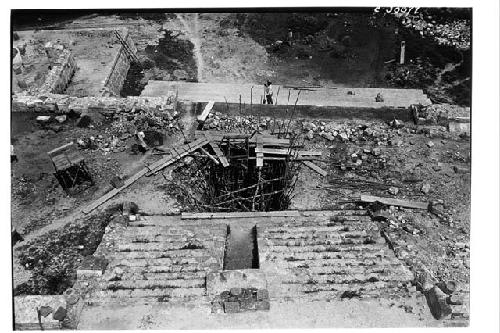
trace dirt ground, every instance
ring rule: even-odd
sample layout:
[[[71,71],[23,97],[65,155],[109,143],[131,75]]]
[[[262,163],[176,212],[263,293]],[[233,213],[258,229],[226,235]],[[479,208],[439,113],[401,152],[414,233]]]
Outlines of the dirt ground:
[[[175,307],[146,305],[142,306],[128,307],[113,306],[96,308],[90,307],[86,308],[82,314],[81,323],[78,328],[85,330],[98,329],[102,330],[113,329],[129,330],[134,329],[249,329],[302,328],[371,327],[427,327],[438,326],[439,322],[435,321],[427,310],[425,300],[419,299],[411,299],[404,302],[383,300],[378,301],[362,300],[349,300],[334,302],[309,302],[305,303],[297,302],[273,303],[270,311],[239,314],[210,314],[210,307]]]

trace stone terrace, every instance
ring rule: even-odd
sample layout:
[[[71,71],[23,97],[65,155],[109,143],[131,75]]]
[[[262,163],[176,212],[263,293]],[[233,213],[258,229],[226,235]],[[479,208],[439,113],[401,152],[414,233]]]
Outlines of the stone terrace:
[[[179,217],[157,216],[147,216],[136,222],[129,222],[127,226],[118,222],[110,224],[96,255],[101,255],[110,261],[109,265],[98,283],[99,288],[92,294],[88,303],[95,304],[100,304],[112,302],[127,303],[147,303],[166,302],[178,300],[196,300],[202,302],[206,292],[206,284],[205,279],[208,272],[216,271],[222,269],[224,251],[227,228],[225,224],[204,223],[203,228],[193,223],[181,223]]]
[[[207,275],[222,271],[226,248],[228,227],[238,224],[250,227],[257,226],[257,238],[259,261],[259,272],[264,274],[271,300],[297,299],[318,300],[331,300],[346,297],[393,297],[408,296],[416,291],[411,285],[414,276],[395,256],[381,236],[377,224],[371,221],[365,210],[348,208],[315,212],[310,211],[296,212],[296,216],[255,216],[232,218],[204,218],[172,216],[145,216],[134,222],[115,221],[108,226],[102,242],[95,254],[107,258],[110,262],[106,270],[97,282],[98,288],[87,298],[87,304],[121,303],[193,302],[201,305],[210,302],[206,281]]]
[[[258,224],[258,234],[260,269],[266,273],[271,299],[287,298],[286,299],[306,298],[320,300],[337,299],[354,296],[367,297],[390,297],[404,294],[410,290],[414,291],[411,285],[413,275],[395,256],[381,236],[378,226],[366,215],[366,211],[354,209],[323,212],[303,212],[300,218],[268,221]]]

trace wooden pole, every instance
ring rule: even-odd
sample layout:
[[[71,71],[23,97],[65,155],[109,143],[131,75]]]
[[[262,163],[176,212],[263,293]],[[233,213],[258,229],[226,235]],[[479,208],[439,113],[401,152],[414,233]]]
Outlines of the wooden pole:
[[[405,62],[405,41],[401,41],[400,59],[400,63],[402,66]]]

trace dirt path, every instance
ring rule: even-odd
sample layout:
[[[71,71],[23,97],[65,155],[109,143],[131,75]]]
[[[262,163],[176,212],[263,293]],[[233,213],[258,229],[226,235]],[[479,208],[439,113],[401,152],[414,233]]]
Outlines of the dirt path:
[[[182,24],[184,28],[187,32],[190,40],[194,46],[193,52],[197,67],[197,82],[203,82],[203,67],[204,69],[203,57],[201,51],[201,46],[200,33],[198,19],[198,13],[193,13],[191,14],[176,14],[177,18]]]

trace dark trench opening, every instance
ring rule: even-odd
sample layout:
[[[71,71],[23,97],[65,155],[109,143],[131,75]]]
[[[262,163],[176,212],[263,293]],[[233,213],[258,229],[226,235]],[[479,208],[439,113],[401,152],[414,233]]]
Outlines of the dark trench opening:
[[[144,79],[145,77],[143,66],[137,62],[131,62],[131,64],[119,95],[122,97],[133,96],[140,96],[142,92],[147,84],[147,80]]]
[[[259,261],[257,237],[257,229],[255,225],[251,226],[247,225],[233,225],[232,227],[228,226],[228,230],[224,258],[223,270],[251,269],[259,269]]]
[[[220,164],[208,163],[205,171],[206,191],[204,196],[207,207],[214,211],[274,211],[285,210],[289,207],[296,177],[294,176],[296,172],[289,159],[272,160],[265,159],[262,167],[257,167],[255,154],[244,148],[244,144],[238,145],[220,145],[228,159],[230,165],[225,167]]]

